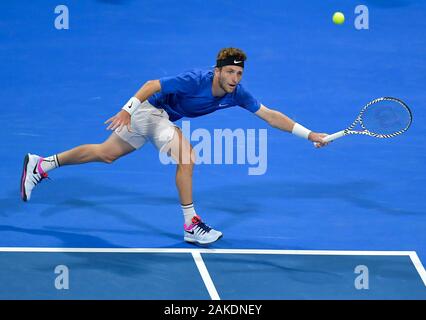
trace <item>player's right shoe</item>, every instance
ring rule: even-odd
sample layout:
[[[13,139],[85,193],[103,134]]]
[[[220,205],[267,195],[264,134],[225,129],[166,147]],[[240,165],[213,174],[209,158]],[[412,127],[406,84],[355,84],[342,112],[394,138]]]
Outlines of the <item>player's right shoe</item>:
[[[32,191],[37,184],[44,179],[48,177],[47,173],[44,172],[41,167],[41,163],[44,159],[42,157],[28,153],[24,159],[23,171],[22,172],[20,189],[21,193],[21,197],[24,202],[30,200]]]
[[[212,243],[218,240],[223,236],[222,232],[215,230],[204,223],[198,215],[195,215],[192,219],[192,223],[188,226],[184,223],[184,240],[187,242],[193,243],[201,245],[207,245]]]

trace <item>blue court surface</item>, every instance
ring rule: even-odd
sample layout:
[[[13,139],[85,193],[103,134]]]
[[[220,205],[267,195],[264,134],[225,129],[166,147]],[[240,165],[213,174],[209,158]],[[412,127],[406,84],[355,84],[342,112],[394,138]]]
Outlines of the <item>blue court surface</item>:
[[[426,299],[426,274],[415,252],[310,251],[210,249],[100,249],[8,248],[0,253],[0,280],[2,284],[0,299],[50,299],[93,299],[204,300],[224,300],[343,299]]]
[[[350,0],[256,1],[195,0],[179,1],[96,0],[56,2],[58,1],[0,1],[0,123],[3,137],[0,150],[0,299],[159,299],[195,300],[224,299],[426,299],[426,273],[421,261],[426,261],[426,126],[426,18],[426,2],[410,0]],[[243,49],[248,54],[242,82],[262,104],[280,111],[314,131],[332,133],[347,127],[367,102],[382,95],[403,99],[413,111],[413,124],[407,132],[393,139],[377,139],[365,136],[347,136],[319,150],[312,143],[276,129],[242,108],[225,109],[202,117],[177,122],[194,146],[200,142],[192,132],[208,132],[213,140],[215,129],[241,130],[247,139],[233,146],[235,153],[253,142],[260,153],[262,144],[267,146],[262,162],[247,153],[245,161],[228,164],[198,164],[194,171],[194,201],[197,212],[208,224],[223,232],[224,237],[206,249],[183,242],[183,219],[175,184],[175,166],[162,164],[154,147],[149,144],[111,164],[97,163],[63,167],[49,172],[50,177],[35,188],[30,202],[20,200],[19,187],[23,157],[29,152],[47,157],[83,144],[102,143],[110,134],[103,122],[115,114],[145,81],[177,74],[188,69],[213,67],[219,49],[232,46]],[[55,21],[63,11],[54,11],[62,3],[69,11],[69,29],[58,29]],[[355,8],[362,3],[368,10],[368,28],[359,29],[360,12]],[[347,17],[343,25],[333,24],[331,17],[338,10]],[[258,169],[259,175],[248,174]]]

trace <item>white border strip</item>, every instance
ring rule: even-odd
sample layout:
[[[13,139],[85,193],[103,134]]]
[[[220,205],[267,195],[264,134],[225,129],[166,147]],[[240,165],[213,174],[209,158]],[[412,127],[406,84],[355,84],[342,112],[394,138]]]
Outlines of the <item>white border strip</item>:
[[[212,300],[220,300],[219,294],[218,293],[212,280],[205,264],[199,252],[192,252],[192,255],[199,271],[206,287]]]
[[[341,250],[281,250],[259,249],[202,249],[180,248],[68,248],[34,247],[0,247],[0,252],[53,252],[76,253],[191,253],[195,252],[202,253],[235,254],[276,254],[299,255],[347,255],[390,256],[410,256],[413,254],[417,255],[415,251],[373,251]]]

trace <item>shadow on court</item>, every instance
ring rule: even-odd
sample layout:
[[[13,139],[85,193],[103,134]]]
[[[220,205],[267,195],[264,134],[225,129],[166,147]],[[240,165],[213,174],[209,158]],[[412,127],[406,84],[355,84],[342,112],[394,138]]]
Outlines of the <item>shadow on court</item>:
[[[29,207],[44,205],[39,212],[41,216],[47,217],[83,209],[93,213],[99,213],[114,216],[131,225],[141,225],[141,220],[136,218],[139,213],[125,207],[134,205],[153,206],[176,206],[175,210],[179,211],[179,202],[177,196],[158,195],[144,191],[132,191],[121,186],[117,187],[83,178],[63,178],[50,181],[39,186],[29,203],[24,203],[20,200],[18,192],[9,191],[10,197],[0,199],[0,215],[5,217],[25,210]],[[380,189],[380,183],[373,181],[360,180],[344,183],[300,183],[292,181],[282,182],[267,182],[252,184],[230,184],[207,190],[197,191],[197,199],[205,207],[214,211],[221,211],[236,215],[258,213],[262,211],[261,205],[258,199],[282,199],[283,205],[287,203],[286,199],[308,199],[312,200],[325,199],[334,199],[344,201],[353,206],[365,209],[375,210],[380,213],[396,215],[423,215],[423,212],[393,207],[391,201],[384,203],[369,199],[374,190]],[[222,201],[225,195],[227,201]]]
[[[418,211],[412,211],[393,207],[391,203],[382,203],[368,198],[376,189],[380,189],[380,183],[373,181],[360,180],[346,183],[300,183],[292,181],[284,182],[279,182],[257,183],[254,185],[234,185],[222,186],[217,189],[212,189],[204,193],[200,193],[200,200],[205,200],[207,204],[209,199],[218,199],[224,194],[228,195],[226,205],[210,205],[209,208],[214,209],[223,209],[230,213],[241,213],[240,207],[245,204],[249,208],[255,212],[259,211],[248,199],[283,199],[283,205],[288,202],[286,199],[308,199],[312,200],[331,199],[342,200],[353,206],[365,209],[371,209],[381,213],[399,215],[422,215],[425,213]]]
[[[96,246],[103,247],[121,247],[113,244],[98,237],[87,234],[75,233],[60,231],[49,230],[41,229],[27,228],[17,227],[6,225],[0,225],[0,232],[13,232],[35,236],[44,236],[57,238],[63,242],[64,247],[84,247],[89,243]]]

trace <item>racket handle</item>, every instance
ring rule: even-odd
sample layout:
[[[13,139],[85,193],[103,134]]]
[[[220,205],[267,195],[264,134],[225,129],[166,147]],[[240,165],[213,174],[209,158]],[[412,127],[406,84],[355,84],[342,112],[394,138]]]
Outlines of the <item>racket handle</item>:
[[[333,134],[327,136],[322,139],[326,142],[329,142],[337,139],[345,135],[345,131],[343,130],[338,132],[337,132]]]

